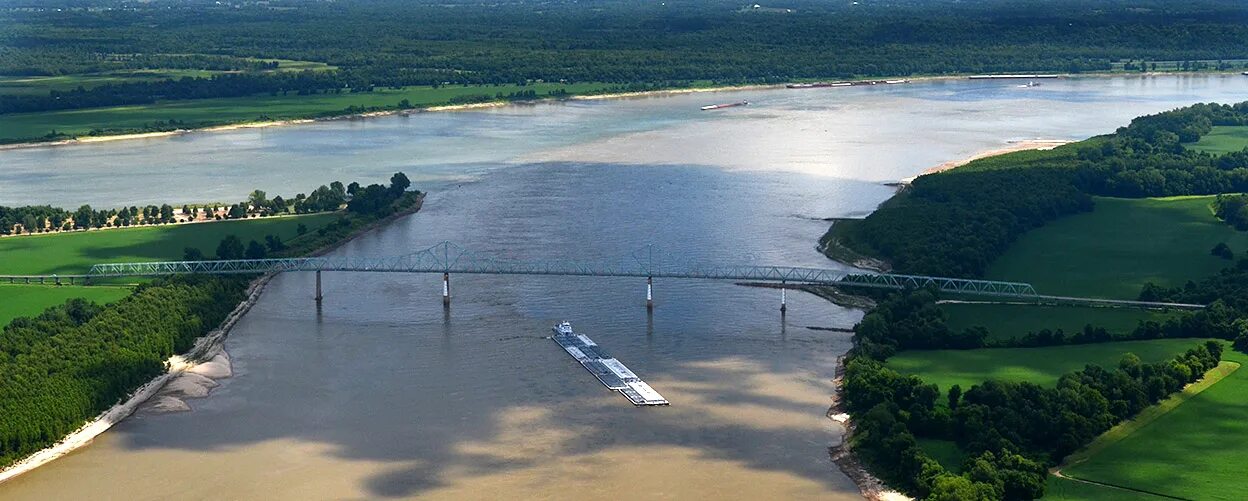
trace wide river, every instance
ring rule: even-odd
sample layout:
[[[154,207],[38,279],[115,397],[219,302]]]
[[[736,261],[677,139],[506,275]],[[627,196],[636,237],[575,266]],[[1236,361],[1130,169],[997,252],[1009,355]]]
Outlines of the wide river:
[[[788,315],[779,315],[777,291],[698,281],[657,280],[654,315],[644,309],[644,282],[630,279],[454,276],[454,306],[444,313],[438,276],[327,274],[324,308],[314,308],[311,275],[278,276],[226,342],[236,374],[183,414],[136,414],[88,447],[0,487],[0,499],[106,499],[647,498],[852,499],[858,492],[828,459],[843,430],[826,417],[835,358],[848,347],[848,334],[807,327],[850,327],[862,315],[809,296],[791,294]],[[333,180],[379,182],[402,170],[430,194],[422,212],[350,242],[338,254],[395,256],[448,240],[486,254],[539,259],[624,256],[653,243],[663,256],[743,263],[838,267],[813,249],[828,224],[819,218],[862,216],[893,192],[880,183],[910,176],[930,166],[1029,137],[1077,139],[1111,131],[1135,116],[1202,101],[1234,102],[1248,98],[1248,76],[1065,79],[1019,89],[1016,82],[945,81],[838,89],[743,91],[628,100],[584,101],[196,134],[170,138],[0,152],[0,205],[47,203],[66,206],[238,200],[253,188],[287,196]],[[600,385],[544,336],[566,318],[651,383],[673,403],[669,408],[635,408]],[[751,106],[701,113],[699,105],[744,99]]]

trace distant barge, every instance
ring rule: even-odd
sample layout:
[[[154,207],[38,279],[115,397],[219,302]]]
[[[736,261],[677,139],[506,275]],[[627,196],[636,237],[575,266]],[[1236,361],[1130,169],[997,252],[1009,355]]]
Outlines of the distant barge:
[[[712,110],[735,107],[748,105],[750,103],[747,101],[740,101],[740,102],[702,106],[699,110],[705,111]]]
[[[1060,78],[1060,75],[1054,74],[1001,74],[997,75],[977,75],[969,76],[968,79],[975,80],[1013,79],[1055,79]]]
[[[594,342],[586,336],[574,333],[569,322],[564,321],[553,327],[554,334],[551,338],[600,381],[606,387],[622,394],[636,406],[646,406],[669,405],[668,401],[619,361],[609,356]]]
[[[787,84],[785,88],[794,89],[822,88],[829,87],[841,87],[871,85],[885,85],[909,83],[909,80],[903,79],[894,79],[892,80],[873,80],[851,81],[822,82],[806,83],[799,83]]]

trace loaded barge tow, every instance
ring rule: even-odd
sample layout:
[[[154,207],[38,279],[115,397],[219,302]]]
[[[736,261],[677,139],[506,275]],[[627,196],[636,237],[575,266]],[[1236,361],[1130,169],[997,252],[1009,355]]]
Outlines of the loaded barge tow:
[[[700,107],[700,110],[705,111],[749,105],[749,101],[740,101],[740,102],[720,104],[709,105]]]
[[[596,343],[586,336],[575,334],[569,322],[565,321],[554,326],[552,339],[609,389],[619,392],[637,406],[669,405],[668,401],[619,361],[606,354]]]

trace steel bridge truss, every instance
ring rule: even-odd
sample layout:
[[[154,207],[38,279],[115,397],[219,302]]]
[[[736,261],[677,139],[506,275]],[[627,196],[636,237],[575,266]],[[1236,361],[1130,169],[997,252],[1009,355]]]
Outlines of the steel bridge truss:
[[[93,266],[88,273],[89,277],[119,277],[188,274],[252,274],[311,271],[534,275],[703,279],[853,286],[898,289],[932,287],[944,292],[1015,297],[1033,297],[1038,295],[1031,285],[1026,283],[891,274],[851,273],[841,270],[787,266],[715,265],[682,259],[662,260],[651,245],[624,258],[613,260],[534,260],[498,258],[475,253],[447,241],[421,251],[406,255],[386,257],[357,257],[353,256],[199,261],[177,261],[101,264]]]

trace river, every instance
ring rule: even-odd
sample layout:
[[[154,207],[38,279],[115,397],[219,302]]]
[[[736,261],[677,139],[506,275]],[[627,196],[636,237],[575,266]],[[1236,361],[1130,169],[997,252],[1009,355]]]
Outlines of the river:
[[[206,398],[190,400],[191,413],[135,415],[73,455],[0,486],[1,499],[284,499],[650,498],[853,499],[858,491],[831,463],[827,448],[840,440],[841,428],[826,418],[834,361],[849,345],[848,334],[807,327],[851,327],[862,315],[804,294],[790,294],[788,315],[780,316],[778,291],[707,282],[658,280],[653,315],[644,308],[644,282],[632,279],[453,276],[453,307],[443,311],[437,276],[328,273],[322,311],[312,302],[312,276],[296,273],[277,277],[226,342],[236,371]],[[1064,79],[1025,89],[1008,82],[941,81],[846,89],[762,90],[624,100],[582,101],[186,135],[168,138],[0,152],[0,204],[34,203],[111,205],[240,199],[253,188],[284,195],[332,180],[380,182],[399,169],[430,194],[422,211],[341,247],[339,254],[395,256],[448,241],[486,253],[523,259],[615,257],[654,243],[663,256],[724,262],[838,267],[813,250],[830,217],[862,216],[893,192],[880,183],[910,176],[932,165],[1025,138],[1077,139],[1110,131],[1135,116],[1201,101],[1234,102],[1248,96],[1248,76]],[[635,408],[597,383],[545,336],[565,318],[637,372],[673,403],[669,408]],[[700,113],[698,105],[749,99],[750,107]]]

